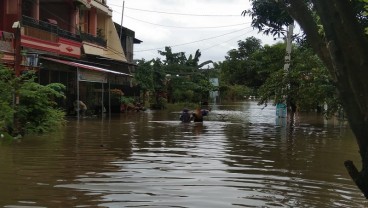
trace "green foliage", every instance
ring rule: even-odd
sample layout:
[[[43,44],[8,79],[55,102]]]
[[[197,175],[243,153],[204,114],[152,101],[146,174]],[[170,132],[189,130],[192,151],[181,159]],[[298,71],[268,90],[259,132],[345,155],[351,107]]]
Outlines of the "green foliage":
[[[261,49],[262,48],[260,40],[253,37],[249,37],[244,41],[238,41],[238,49],[234,49],[229,51],[225,57],[226,60],[224,62],[220,63],[218,67],[221,69],[221,81],[228,84],[237,84],[249,86],[248,83],[250,80],[254,80],[254,67],[252,67],[250,59],[253,53]]]
[[[262,85],[258,91],[259,99],[259,104],[263,104],[267,105],[270,101],[274,101],[273,105],[274,104],[279,103],[284,101],[283,95],[287,94],[286,93],[285,89],[287,85],[286,76],[285,72],[283,69],[279,69],[279,70],[273,73],[266,81],[264,85]]]
[[[153,88],[153,69],[150,65],[154,63],[150,61],[146,61],[143,59],[139,61],[138,62],[138,68],[135,72],[134,75],[134,82],[140,86],[143,91],[152,90]]]
[[[166,105],[167,102],[183,102],[187,101],[194,102],[198,102],[203,98],[207,98],[211,89],[213,88],[209,80],[209,70],[204,70],[199,68],[213,62],[211,61],[206,61],[202,63],[199,63],[201,53],[198,49],[194,55],[190,55],[187,59],[184,52],[173,53],[170,47],[166,47],[164,51],[159,51],[159,54],[166,58],[162,61],[159,59],[148,61],[142,60],[138,62],[138,68],[135,75],[136,83],[140,85],[142,90],[150,92],[151,98],[150,100],[152,104],[156,106],[161,105]]]
[[[163,56],[165,56],[165,60],[163,62],[165,65],[176,64],[182,65],[186,63],[187,59],[184,52],[174,53],[172,51],[171,47],[166,46],[165,49],[165,51],[158,51],[159,54]]]
[[[284,64],[285,48],[285,43],[278,43],[271,46],[266,45],[262,47],[259,45],[260,41],[254,38],[249,38],[244,41],[238,41],[239,48],[229,51],[225,61],[215,66],[221,70],[221,88],[220,88],[222,99],[229,100],[238,100],[251,95],[258,95],[260,99],[259,103],[263,104],[283,102],[287,98],[288,104],[298,105],[299,110],[307,111],[317,109],[321,109],[324,104],[328,105],[327,115],[331,115],[338,110],[340,105],[336,98],[335,86],[333,85],[327,70],[319,59],[307,45],[293,45],[292,64],[289,72],[285,72],[283,68]]]
[[[252,17],[252,21],[251,25],[255,28],[267,35],[271,34],[271,35],[279,37],[284,37],[286,33],[287,26],[293,23],[292,17],[288,14],[287,10],[290,5],[290,2],[286,0],[250,0],[253,7],[249,10],[244,10],[241,15],[248,15]],[[353,8],[361,27],[365,28],[366,34],[368,30],[368,20],[367,16],[368,8],[368,0],[350,0],[349,3],[353,5]],[[320,18],[313,8],[314,17],[317,24],[319,28],[320,34],[324,33],[323,25],[320,22]],[[303,0],[307,7],[312,8],[314,7],[314,2],[310,0]],[[304,39],[304,36],[298,37],[293,36],[298,40],[300,38]]]
[[[197,101],[193,101],[195,96],[195,94],[193,90],[174,89],[173,95],[173,99],[177,102],[186,102],[184,101],[189,100],[195,102]]]
[[[59,83],[54,83],[44,86],[37,83],[33,80],[34,76],[30,75],[30,78],[27,79],[28,74],[23,81],[19,90],[20,103],[17,109],[16,109],[21,126],[24,126],[26,133],[40,133],[49,132],[61,126],[64,122],[64,111],[57,109],[57,104],[54,99],[60,98],[64,98],[64,94],[65,86]]]
[[[14,112],[13,105],[13,97],[14,91],[13,87],[15,83],[14,76],[13,72],[9,69],[5,68],[4,66],[0,64],[0,109],[1,107],[0,114],[0,132],[5,131],[8,127],[12,125],[13,117],[15,110]]]
[[[361,4],[362,4],[364,9],[363,10],[361,14],[362,14],[362,16],[366,18],[368,15],[368,0],[361,0]],[[365,26],[365,33],[368,34],[368,26]]]
[[[259,93],[260,97],[259,104],[266,104],[270,102],[274,104],[285,101],[285,94],[287,97],[287,103],[291,102],[297,106],[300,111],[308,111],[322,108],[326,103],[329,109],[325,112],[328,117],[338,110],[340,105],[337,98],[336,89],[332,82],[327,70],[319,59],[310,49],[296,47],[293,55],[292,64],[289,71],[285,73],[284,69],[280,69],[272,74],[267,80],[265,84],[259,89]]]
[[[120,101],[121,104],[132,105],[133,105],[135,100],[133,99],[135,98],[131,97],[121,96]]]
[[[16,141],[11,135],[6,132],[2,131],[0,131],[0,145],[5,144],[11,144],[15,141]]]
[[[252,18],[252,26],[264,32],[266,35],[271,34],[275,36],[283,36],[286,32],[284,28],[289,25],[293,23],[293,20],[287,12],[283,8],[280,3],[282,0],[278,1],[272,0],[251,0],[252,6],[252,10],[246,10],[241,13],[244,15],[250,15]]]
[[[247,41],[238,41],[238,46],[237,53],[238,53],[237,57],[244,60],[245,59],[247,59],[251,57],[251,55],[262,48],[261,41],[261,40],[254,37],[249,37],[245,40]]]
[[[48,107],[43,110],[42,114],[35,117],[31,117],[35,115],[34,112],[26,112],[28,113],[23,115],[24,111],[20,113],[23,117],[22,118],[22,126],[24,126],[26,134],[33,134],[44,133],[54,131],[62,126],[66,122],[64,118],[65,114],[66,113],[61,110],[52,108],[53,107]],[[28,121],[24,120],[24,119],[28,118],[29,120]]]
[[[284,61],[285,45],[281,43],[270,46],[267,45],[263,47],[260,44],[260,40],[251,37],[246,39],[246,41],[239,41],[238,44],[239,48],[229,51],[225,61],[216,66],[221,69],[221,82],[228,85],[235,84],[240,85],[244,85],[255,90],[257,90],[273,72],[279,69],[283,66]]]
[[[65,90],[65,86],[59,83],[55,83],[45,86],[40,85],[34,81],[35,75],[31,72],[27,73],[19,77],[15,77],[13,71],[2,66],[0,66],[0,89],[1,93],[0,98],[0,105],[2,109],[0,116],[0,128],[11,133],[15,127],[13,121],[14,116],[16,116],[20,129],[17,129],[21,132],[26,133],[42,133],[51,131],[60,126],[64,123],[64,112],[56,108],[57,106],[55,99],[64,98],[63,90]],[[17,105],[13,104],[13,98],[15,95],[19,96],[19,104]]]
[[[221,95],[222,99],[234,101],[243,100],[253,94],[253,90],[243,85],[230,85],[226,86],[222,86],[220,87]]]

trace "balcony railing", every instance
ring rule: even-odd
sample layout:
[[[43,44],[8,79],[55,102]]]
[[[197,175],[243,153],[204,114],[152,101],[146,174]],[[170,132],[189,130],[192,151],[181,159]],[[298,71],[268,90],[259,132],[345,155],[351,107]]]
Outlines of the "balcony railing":
[[[25,28],[25,35],[26,35],[49,41],[56,42],[58,36],[61,37],[72,40],[76,41],[81,42],[80,36],[78,35],[62,29],[57,26],[57,25],[53,24],[43,21],[34,19],[30,17],[24,16],[22,18],[22,24]]]
[[[22,24],[24,27],[24,31],[25,35],[26,35],[44,40],[54,42],[58,42],[57,37],[62,37],[67,39],[74,40],[80,42],[84,41],[96,44],[105,47],[107,46],[107,41],[101,37],[97,37],[87,33],[81,33],[80,35],[74,34],[66,30],[64,30],[60,28],[55,24],[49,23],[44,21],[38,20],[32,18],[27,16],[23,16],[22,20]]]
[[[81,33],[81,35],[80,35],[82,40],[85,41],[99,45],[105,47],[107,47],[107,41],[104,39],[103,38],[94,36],[90,34],[85,33]]]

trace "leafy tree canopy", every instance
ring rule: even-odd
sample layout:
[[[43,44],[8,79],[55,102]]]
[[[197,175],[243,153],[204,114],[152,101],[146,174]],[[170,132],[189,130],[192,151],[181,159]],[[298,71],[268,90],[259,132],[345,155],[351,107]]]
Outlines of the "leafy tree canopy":
[[[135,80],[143,89],[152,92],[154,95],[155,99],[152,99],[157,103],[161,102],[163,98],[170,102],[177,102],[186,101],[199,102],[202,98],[207,97],[212,86],[209,80],[208,71],[200,68],[213,62],[209,60],[202,63],[200,63],[201,52],[198,49],[192,56],[192,54],[186,57],[184,52],[174,53],[170,47],[165,47],[165,51],[157,51],[160,55],[164,56],[163,60],[157,58],[157,59],[149,61],[142,60],[138,62],[138,68],[135,74]]]

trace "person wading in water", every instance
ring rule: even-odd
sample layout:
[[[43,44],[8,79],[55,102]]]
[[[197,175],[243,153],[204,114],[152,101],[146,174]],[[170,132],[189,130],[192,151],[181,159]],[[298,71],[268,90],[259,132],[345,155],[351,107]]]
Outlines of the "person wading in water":
[[[203,117],[202,112],[200,108],[197,108],[193,114],[192,113],[192,118],[194,122],[203,122]]]
[[[191,120],[191,116],[188,109],[184,108],[180,116],[180,120],[184,123],[189,123]]]

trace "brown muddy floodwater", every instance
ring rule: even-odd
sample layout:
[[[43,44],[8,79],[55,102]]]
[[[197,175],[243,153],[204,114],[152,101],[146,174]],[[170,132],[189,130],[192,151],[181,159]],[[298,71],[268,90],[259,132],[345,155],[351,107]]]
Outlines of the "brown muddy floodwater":
[[[358,150],[354,137],[346,124],[335,121],[327,121],[315,114],[300,114],[292,128],[285,127],[275,120],[275,107],[268,107],[263,109],[254,102],[245,102],[213,106],[213,110],[203,124],[181,124],[178,120],[179,112],[159,111],[134,112],[118,115],[111,118],[86,118],[79,121],[72,119],[62,131],[50,135],[30,136],[15,142],[0,142],[0,207],[116,207],[196,207],[200,208],[253,207],[368,207],[368,203],[349,177],[343,165],[344,160],[350,159],[359,164]]]

